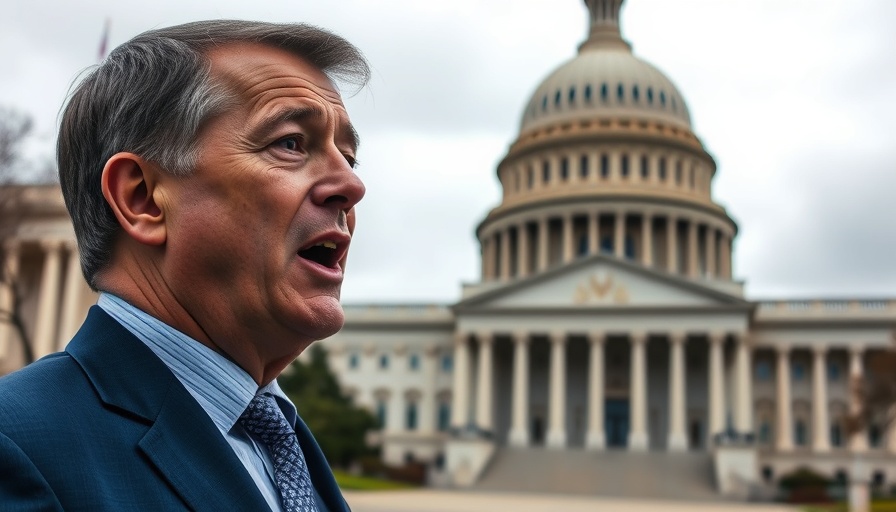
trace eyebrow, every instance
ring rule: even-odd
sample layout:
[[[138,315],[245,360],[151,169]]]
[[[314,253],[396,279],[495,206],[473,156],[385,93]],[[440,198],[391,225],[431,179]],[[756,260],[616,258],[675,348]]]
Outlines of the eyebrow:
[[[324,115],[321,109],[313,107],[305,107],[301,108],[293,108],[281,109],[265,119],[253,130],[253,134],[263,134],[272,131],[278,126],[283,123],[291,122],[296,124],[300,124],[309,119],[320,120]],[[352,146],[352,150],[356,152],[360,145],[360,137],[354,126],[349,122],[337,126],[337,138],[342,131],[347,132]]]

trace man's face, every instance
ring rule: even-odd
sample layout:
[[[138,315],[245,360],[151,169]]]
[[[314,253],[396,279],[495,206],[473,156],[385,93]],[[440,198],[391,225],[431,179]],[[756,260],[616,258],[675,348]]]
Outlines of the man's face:
[[[353,206],[364,196],[365,188],[353,170],[357,139],[337,90],[324,74],[299,57],[271,47],[248,43],[227,45],[210,52],[212,79],[227,86],[235,95],[236,102],[202,128],[197,140],[199,155],[194,174],[185,178],[165,178],[170,183],[164,192],[169,226],[164,263],[174,296],[216,347],[240,361],[254,350],[262,361],[280,357],[293,357],[310,342],[334,334],[345,321],[339,301],[346,255],[354,225]]]

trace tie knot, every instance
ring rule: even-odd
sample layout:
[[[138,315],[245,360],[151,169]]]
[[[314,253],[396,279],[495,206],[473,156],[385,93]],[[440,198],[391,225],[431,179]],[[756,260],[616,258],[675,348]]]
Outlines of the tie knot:
[[[239,421],[247,431],[256,436],[270,448],[288,438],[294,435],[294,430],[288,422],[273,397],[268,394],[259,394],[254,397],[241,416]]]

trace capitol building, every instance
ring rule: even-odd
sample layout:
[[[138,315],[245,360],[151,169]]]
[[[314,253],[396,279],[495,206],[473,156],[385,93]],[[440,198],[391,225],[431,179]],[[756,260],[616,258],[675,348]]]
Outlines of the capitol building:
[[[475,229],[481,249],[481,280],[463,286],[460,300],[452,305],[388,304],[346,305],[346,327],[323,344],[346,392],[377,415],[382,429],[374,435],[386,464],[427,463],[448,486],[515,490],[532,488],[516,471],[560,473],[553,491],[587,491],[590,484],[571,481],[640,461],[639,477],[671,461],[699,485],[728,495],[773,482],[802,465],[836,479],[844,479],[860,453],[874,485],[896,485],[896,434],[874,425],[850,438],[843,420],[856,407],[850,386],[876,352],[895,348],[896,300],[814,299],[764,301],[744,297],[744,283],[732,277],[732,246],[739,226],[711,194],[718,165],[693,130],[685,95],[658,68],[636,56],[620,32],[619,16],[624,0],[586,0],[591,26],[574,57],[549,73],[522,107],[519,133],[496,168],[503,195]],[[3,247],[3,259],[34,290],[25,306],[37,356],[63,348],[95,298],[80,276],[70,226],[56,188],[32,187],[21,228]],[[22,357],[10,326],[0,325],[0,374],[20,364]],[[12,299],[7,289],[0,296],[0,309]],[[551,475],[538,475],[532,480],[550,485]]]

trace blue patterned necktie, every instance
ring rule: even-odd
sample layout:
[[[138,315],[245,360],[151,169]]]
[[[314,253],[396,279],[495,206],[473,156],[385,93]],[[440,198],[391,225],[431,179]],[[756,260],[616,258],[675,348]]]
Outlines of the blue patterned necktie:
[[[255,396],[241,416],[240,421],[244,428],[265,444],[272,459],[276,484],[279,490],[284,512],[316,512],[312,484],[306,463],[292,426],[287,421],[272,396],[267,394],[260,394]]]

